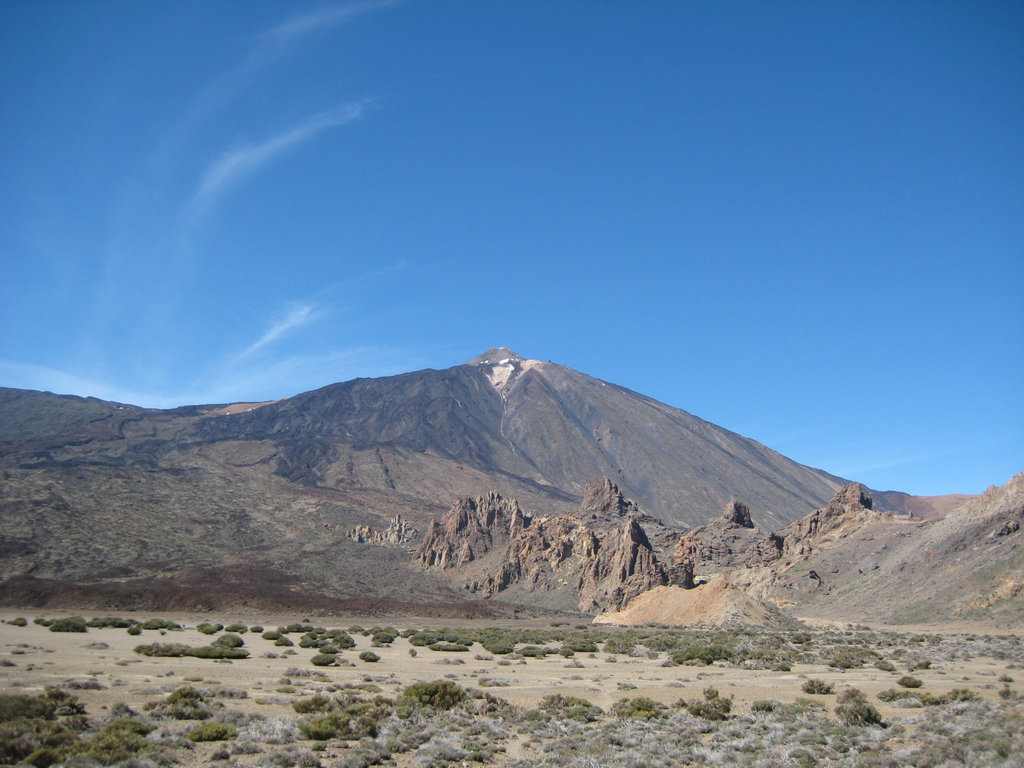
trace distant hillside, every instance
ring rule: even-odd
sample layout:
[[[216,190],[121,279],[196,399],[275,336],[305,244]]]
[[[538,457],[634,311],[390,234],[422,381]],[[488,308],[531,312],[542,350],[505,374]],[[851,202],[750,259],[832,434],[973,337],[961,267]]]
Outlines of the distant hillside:
[[[1019,628],[1024,622],[1024,473],[1007,483],[965,503],[940,520],[925,520],[906,514],[877,510],[861,485],[855,483],[842,488],[829,503],[776,532],[757,529],[735,504],[722,517],[682,534],[672,554],[673,568],[688,570],[697,582],[724,582],[761,602],[772,603],[795,615],[847,621],[876,621],[890,623],[930,623],[982,620]],[[643,610],[623,611],[622,616],[650,615],[661,621],[678,610],[681,598],[671,591],[642,596]],[[690,604],[698,598],[686,596]]]

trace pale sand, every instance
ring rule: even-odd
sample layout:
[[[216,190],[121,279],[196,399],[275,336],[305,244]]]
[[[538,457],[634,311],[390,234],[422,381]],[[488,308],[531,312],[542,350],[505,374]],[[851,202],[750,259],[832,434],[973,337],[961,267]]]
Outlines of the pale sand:
[[[645,696],[665,704],[700,698],[709,685],[734,698],[734,714],[749,711],[750,703],[761,698],[790,702],[801,697],[815,699],[832,709],[836,695],[809,697],[800,690],[806,678],[817,678],[833,683],[837,693],[854,686],[868,694],[886,719],[901,714],[873,697],[879,692],[892,687],[905,670],[889,673],[869,667],[844,671],[817,664],[796,664],[790,672],[739,669],[719,663],[709,666],[663,666],[665,653],[652,658],[579,653],[569,660],[557,655],[513,661],[490,655],[478,645],[463,653],[437,652],[412,646],[400,637],[389,647],[371,648],[381,659],[371,664],[358,660],[359,651],[371,650],[370,637],[352,635],[358,646],[339,655],[354,666],[314,668],[309,661],[316,651],[294,646],[295,655],[262,659],[263,653],[287,651],[251,632],[242,636],[252,657],[227,663],[193,658],[149,658],[133,652],[134,646],[162,641],[205,646],[215,639],[194,630],[198,622],[261,624],[269,630],[305,617],[266,619],[249,616],[163,614],[187,627],[182,631],[147,631],[133,637],[123,629],[90,629],[88,633],[55,633],[32,622],[35,612],[2,610],[0,616],[5,621],[24,615],[30,622],[25,628],[0,623],[0,660],[12,661],[16,666],[0,666],[0,690],[36,692],[74,680],[96,679],[103,690],[75,690],[91,717],[101,717],[114,702],[123,702],[137,710],[183,684],[244,690],[248,698],[220,700],[229,708],[266,716],[296,716],[290,704],[299,695],[314,693],[324,682],[293,676],[289,679],[296,693],[278,691],[289,667],[320,671],[335,685],[375,683],[385,696],[393,696],[410,683],[448,678],[465,687],[480,688],[520,706],[534,707],[551,694],[581,697],[606,710],[623,697]],[[993,700],[998,694],[997,677],[1011,669],[1010,662],[978,657],[967,662],[943,663],[913,673],[932,693],[965,687]],[[314,618],[313,625],[331,628],[385,626],[431,628],[478,625],[486,622],[391,619]],[[85,617],[132,614],[86,612]],[[140,614],[135,617],[142,621],[158,614]],[[1024,678],[1019,669],[1009,673]]]

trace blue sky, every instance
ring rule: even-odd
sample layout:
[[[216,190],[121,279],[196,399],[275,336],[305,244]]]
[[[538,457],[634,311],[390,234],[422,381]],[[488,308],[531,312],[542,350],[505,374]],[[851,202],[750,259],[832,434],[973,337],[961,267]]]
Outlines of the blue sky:
[[[8,0],[0,5],[0,384],[156,406],[279,398],[349,378],[455,365],[499,344],[626,386],[758,440],[799,461],[881,488],[928,494],[981,491],[1024,469],[1024,4],[1014,2],[426,2],[46,2]]]

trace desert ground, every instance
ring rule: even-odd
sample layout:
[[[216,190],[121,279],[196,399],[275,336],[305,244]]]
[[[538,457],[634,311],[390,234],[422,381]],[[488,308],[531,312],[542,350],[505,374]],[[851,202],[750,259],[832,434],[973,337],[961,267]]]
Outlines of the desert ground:
[[[538,619],[515,622],[204,614],[78,613],[87,620],[117,617],[127,622],[172,623],[182,628],[144,629],[93,625],[85,631],[52,631],[53,623],[77,614],[0,610],[0,664],[1,764],[66,764],[304,766],[424,765],[583,766],[624,765],[1021,765],[1024,752],[1024,642],[1020,634],[962,631],[926,632],[855,626],[816,626],[805,631],[642,628],[623,629]],[[207,647],[229,633],[241,638],[247,659],[143,655],[139,646]],[[17,709],[30,700],[43,700],[53,688],[67,692],[73,703],[43,717],[46,729]],[[462,701],[415,700],[409,687],[439,681],[452,684]],[[310,629],[341,630],[355,645],[330,654],[331,637]],[[198,709],[185,713],[168,705],[186,690]],[[127,722],[134,737],[122,744],[110,735]],[[218,723],[225,727],[197,733],[196,727]]]

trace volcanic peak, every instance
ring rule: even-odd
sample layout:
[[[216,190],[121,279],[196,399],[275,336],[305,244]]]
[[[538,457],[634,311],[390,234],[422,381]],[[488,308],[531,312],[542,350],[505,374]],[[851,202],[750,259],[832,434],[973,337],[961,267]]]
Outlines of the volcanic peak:
[[[506,347],[500,347],[496,348],[492,348],[468,361],[466,365],[507,365],[526,362],[526,359]]]

